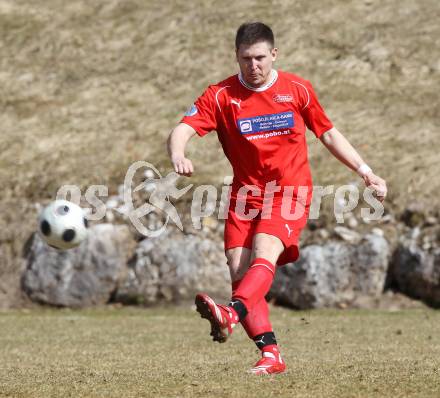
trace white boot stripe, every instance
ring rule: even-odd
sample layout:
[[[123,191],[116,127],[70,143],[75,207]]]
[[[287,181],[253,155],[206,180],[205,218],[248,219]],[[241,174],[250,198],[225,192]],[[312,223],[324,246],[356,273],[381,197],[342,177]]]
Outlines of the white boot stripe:
[[[215,310],[218,321],[222,323],[223,321],[223,320],[220,309],[216,306],[218,305],[214,305]]]
[[[276,359],[275,355],[273,353],[269,352],[265,351],[267,352],[263,352],[263,357],[267,357],[269,358]]]

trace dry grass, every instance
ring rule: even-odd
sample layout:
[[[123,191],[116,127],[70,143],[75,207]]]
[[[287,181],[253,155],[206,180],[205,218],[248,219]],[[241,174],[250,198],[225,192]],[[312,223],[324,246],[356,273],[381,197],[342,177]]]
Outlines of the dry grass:
[[[152,396],[169,397],[217,396],[228,397],[280,396],[287,397],[438,397],[440,393],[440,340],[438,333],[439,313],[427,309],[409,310],[396,312],[376,311],[331,311],[293,312],[277,308],[273,310],[274,325],[289,369],[286,374],[274,377],[255,377],[245,372],[257,358],[257,351],[240,327],[228,343],[221,345],[210,342],[207,330],[207,322],[199,318],[194,312],[184,308],[142,310],[126,308],[73,311],[66,310],[14,311],[0,313],[0,397],[148,397]]]
[[[191,2],[181,0],[157,2],[136,0],[113,1],[21,0],[0,0],[0,181],[2,188],[0,203],[0,273],[16,275],[23,242],[34,228],[35,202],[48,202],[62,184],[77,184],[84,189],[91,184],[107,184],[114,193],[130,163],[143,159],[155,163],[164,171],[170,171],[164,148],[165,137],[194,99],[208,83],[217,81],[235,72],[233,41],[235,29],[245,20],[264,20],[274,27],[280,49],[279,68],[296,72],[313,81],[331,118],[359,149],[371,165],[391,183],[389,207],[399,211],[409,201],[423,201],[429,209],[438,208],[439,183],[437,162],[439,69],[437,39],[440,35],[438,1],[389,0],[385,2],[336,0],[320,2],[278,0],[273,2],[247,0],[238,2],[197,1]],[[203,140],[195,140],[189,152],[195,163],[197,182],[221,183],[229,169],[213,136]],[[311,158],[316,184],[337,184],[352,181],[353,175],[331,158],[318,142],[311,140]],[[9,286],[17,285],[15,280],[0,286],[0,294],[10,295]]]

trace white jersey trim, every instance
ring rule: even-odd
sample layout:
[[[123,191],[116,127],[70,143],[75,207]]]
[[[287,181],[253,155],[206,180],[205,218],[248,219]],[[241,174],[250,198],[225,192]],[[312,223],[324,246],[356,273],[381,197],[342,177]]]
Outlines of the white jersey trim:
[[[310,96],[309,92],[306,87],[306,86],[301,83],[300,83],[296,81],[292,81],[292,83],[294,83],[303,87],[305,90],[307,94],[307,101],[306,105],[301,109],[303,110],[308,107],[308,106],[310,102]]]
[[[231,86],[225,86],[221,88],[216,92],[215,97],[218,108],[219,108],[220,112],[222,112],[222,110],[219,103],[218,99],[218,95],[219,95],[221,91]]]
[[[241,84],[246,88],[252,91],[259,92],[265,91],[266,90],[272,86],[277,80],[278,76],[278,72],[272,68],[271,73],[271,77],[270,81],[266,84],[260,87],[256,88],[249,85],[245,82],[242,76],[241,71],[238,75],[238,78]]]

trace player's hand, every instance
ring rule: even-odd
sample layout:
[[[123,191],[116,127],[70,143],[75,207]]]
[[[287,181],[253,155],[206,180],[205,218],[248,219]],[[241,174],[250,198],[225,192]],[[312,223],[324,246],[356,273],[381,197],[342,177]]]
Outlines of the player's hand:
[[[363,177],[365,183],[367,187],[371,187],[375,191],[377,199],[381,202],[383,202],[387,194],[387,190],[386,181],[372,172],[370,172]]]
[[[175,157],[172,157],[171,159],[174,169],[174,171],[180,175],[190,177],[194,171],[193,166],[191,160],[188,159],[183,156],[179,156]]]

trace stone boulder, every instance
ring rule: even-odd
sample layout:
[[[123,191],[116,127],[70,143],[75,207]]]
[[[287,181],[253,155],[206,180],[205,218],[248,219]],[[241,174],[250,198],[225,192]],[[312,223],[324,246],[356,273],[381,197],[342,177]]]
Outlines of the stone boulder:
[[[22,288],[33,301],[56,306],[81,307],[104,304],[108,302],[126,272],[126,263],[132,252],[134,245],[128,226],[107,224],[98,224],[89,228],[89,237],[76,248],[64,251],[58,251],[46,245],[39,235],[35,232],[25,249],[26,268],[22,276]]]
[[[269,298],[280,304],[299,309],[308,309],[312,308],[358,306],[367,298],[379,298],[383,292],[386,278],[389,256],[389,245],[384,238],[375,234],[370,234],[363,237],[359,244],[351,244],[333,241],[322,245],[311,245],[302,249],[300,257],[296,262],[279,268],[269,294]]]
[[[231,292],[229,272],[227,267],[222,243],[191,234],[185,235],[179,232],[175,233],[168,231],[157,238],[145,239],[140,242],[136,248],[134,257],[128,264],[129,270],[125,281],[119,288],[115,296],[117,302],[150,305],[160,302],[171,302],[176,303],[184,301],[192,301],[197,292],[204,291],[217,298],[223,300],[229,298]]]
[[[407,241],[399,245],[394,253],[392,263],[390,268],[389,283],[392,288],[405,294],[412,298],[418,299],[433,307],[440,308],[440,248],[436,248],[430,251],[423,250],[413,241]]]

